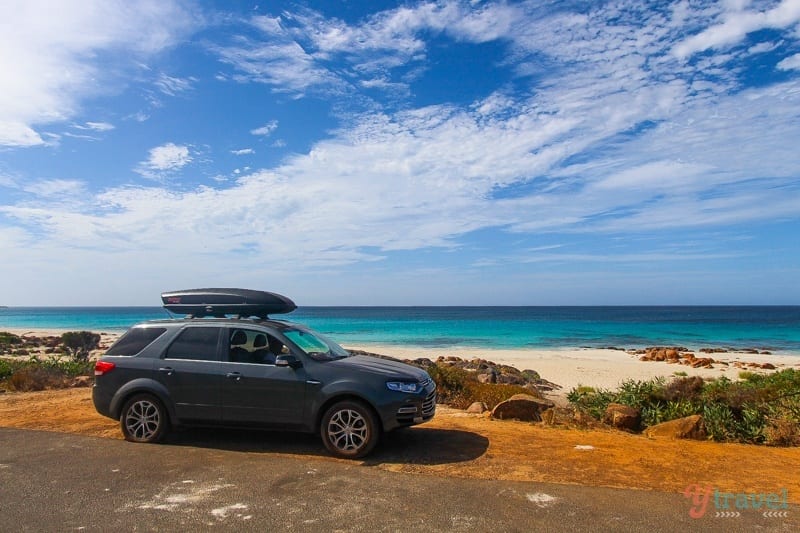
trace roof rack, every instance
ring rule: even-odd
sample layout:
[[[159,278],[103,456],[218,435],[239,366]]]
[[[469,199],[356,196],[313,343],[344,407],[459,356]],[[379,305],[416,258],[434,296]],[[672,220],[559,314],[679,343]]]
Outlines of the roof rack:
[[[291,299],[282,295],[265,291],[231,288],[204,288],[162,292],[161,297],[164,308],[173,313],[184,314],[191,318],[215,317],[223,318],[227,315],[235,315],[241,318],[254,316],[264,319],[268,318],[268,314],[283,314],[292,312],[297,307]]]

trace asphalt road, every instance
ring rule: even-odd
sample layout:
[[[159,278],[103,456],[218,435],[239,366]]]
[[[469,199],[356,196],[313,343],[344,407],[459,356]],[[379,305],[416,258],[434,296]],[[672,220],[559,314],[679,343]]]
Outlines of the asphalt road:
[[[260,531],[456,531],[800,531],[800,508],[790,505],[787,517],[764,517],[761,511],[748,510],[735,517],[716,517],[713,502],[703,518],[695,519],[688,516],[691,503],[684,495],[537,483],[475,480],[392,473],[375,467],[376,463],[338,461],[325,457],[322,451],[299,457],[265,451],[258,444],[260,433],[230,432],[210,439],[190,434],[164,445],[144,445],[115,440],[45,432],[0,428],[0,531],[200,531],[213,530]]]

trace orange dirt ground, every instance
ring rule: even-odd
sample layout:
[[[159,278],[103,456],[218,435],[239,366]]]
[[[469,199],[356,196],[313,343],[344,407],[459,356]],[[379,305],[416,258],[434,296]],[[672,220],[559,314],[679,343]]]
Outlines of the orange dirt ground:
[[[777,493],[786,488],[791,502],[800,504],[800,449],[678,440],[656,440],[612,430],[578,430],[511,421],[494,421],[482,415],[468,415],[461,411],[440,407],[434,420],[426,424],[392,433],[363,465],[396,472],[470,478],[515,480],[681,492],[689,485],[697,484],[735,493]],[[91,388],[76,388],[28,393],[0,393],[0,426],[71,433],[105,438],[122,439],[118,423],[97,414],[91,400]],[[312,456],[315,460],[338,461],[327,455],[318,438],[263,432],[205,432],[195,429],[193,433],[179,432],[177,438],[182,444],[233,449],[250,453],[268,453],[307,457]]]

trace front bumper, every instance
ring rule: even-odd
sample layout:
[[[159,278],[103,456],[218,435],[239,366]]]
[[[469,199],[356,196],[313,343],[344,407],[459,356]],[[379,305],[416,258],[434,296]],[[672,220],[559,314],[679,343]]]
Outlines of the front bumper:
[[[408,395],[402,401],[394,403],[385,410],[384,429],[388,431],[397,428],[410,426],[423,423],[432,419],[435,415],[436,403],[436,386],[431,379],[420,393],[412,395]]]

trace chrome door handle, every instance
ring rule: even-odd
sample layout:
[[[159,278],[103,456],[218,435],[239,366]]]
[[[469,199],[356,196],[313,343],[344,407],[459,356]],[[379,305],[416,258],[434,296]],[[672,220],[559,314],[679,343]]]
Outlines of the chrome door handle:
[[[226,374],[226,378],[237,380],[235,381],[240,381],[242,376],[239,372],[231,372]]]
[[[159,372],[164,373],[168,376],[169,376],[173,375],[174,371],[174,369],[170,367],[162,367],[158,369]]]

